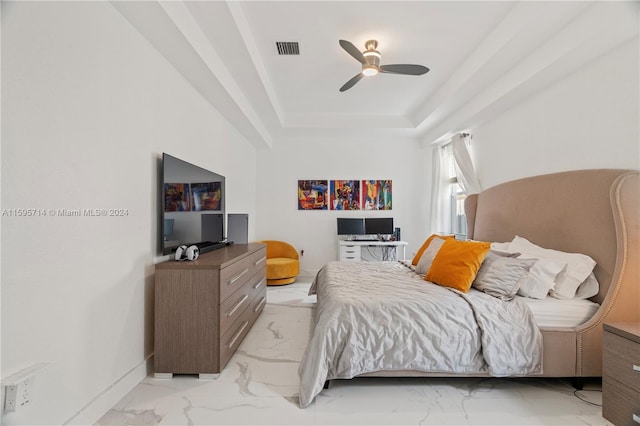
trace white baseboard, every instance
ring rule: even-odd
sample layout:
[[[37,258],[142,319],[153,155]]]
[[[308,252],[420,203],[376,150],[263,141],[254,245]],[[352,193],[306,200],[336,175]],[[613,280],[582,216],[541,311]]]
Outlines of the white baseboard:
[[[153,354],[147,357],[146,359],[130,370],[105,389],[82,408],[73,416],[63,424],[65,425],[83,425],[94,424],[115,405],[119,401],[148,375],[152,367]]]

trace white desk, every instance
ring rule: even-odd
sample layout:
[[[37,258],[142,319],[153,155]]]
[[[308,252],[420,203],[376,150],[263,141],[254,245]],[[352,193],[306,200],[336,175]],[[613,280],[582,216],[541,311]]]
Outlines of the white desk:
[[[362,261],[362,247],[371,247],[380,248],[395,247],[395,260],[405,260],[405,249],[408,243],[404,241],[382,241],[374,240],[376,241],[353,240],[339,240],[339,260],[344,261]]]

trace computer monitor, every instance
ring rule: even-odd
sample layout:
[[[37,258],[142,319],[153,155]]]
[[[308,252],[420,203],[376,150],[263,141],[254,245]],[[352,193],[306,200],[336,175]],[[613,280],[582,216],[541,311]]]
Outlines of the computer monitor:
[[[394,229],[393,218],[365,218],[364,221],[365,235],[375,235],[394,234]]]
[[[365,235],[365,224],[363,218],[337,218],[337,235]]]

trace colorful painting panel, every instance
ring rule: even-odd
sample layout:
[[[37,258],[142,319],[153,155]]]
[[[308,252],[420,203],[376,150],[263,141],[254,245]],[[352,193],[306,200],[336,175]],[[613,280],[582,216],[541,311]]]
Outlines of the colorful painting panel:
[[[191,199],[190,194],[190,187],[188,183],[164,183],[164,208],[166,212],[185,211],[190,211],[191,209],[190,203]]]
[[[330,196],[330,210],[361,210],[361,205],[360,180],[332,180],[330,187],[331,191]]]
[[[328,210],[328,180],[298,180],[298,210]]]
[[[220,210],[221,206],[221,182],[209,182],[207,183],[191,183],[192,205],[192,211],[201,211]]]
[[[392,210],[392,180],[363,180],[362,185],[364,201],[364,210]]]

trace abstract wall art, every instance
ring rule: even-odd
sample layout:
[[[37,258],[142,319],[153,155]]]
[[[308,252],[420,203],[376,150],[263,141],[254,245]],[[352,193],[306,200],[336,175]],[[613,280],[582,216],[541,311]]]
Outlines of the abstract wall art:
[[[328,180],[298,180],[298,210],[328,210]]]

